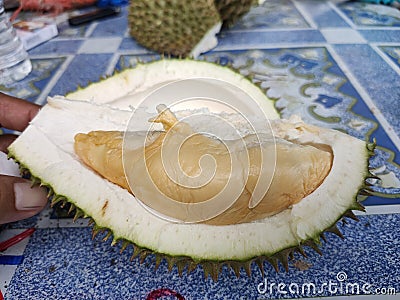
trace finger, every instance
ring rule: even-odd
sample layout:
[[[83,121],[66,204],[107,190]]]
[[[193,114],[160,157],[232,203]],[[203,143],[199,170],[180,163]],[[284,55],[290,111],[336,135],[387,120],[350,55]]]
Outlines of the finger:
[[[17,136],[9,134],[3,134],[5,135],[0,135],[0,150],[1,152],[8,153],[7,147],[17,138]]]
[[[20,99],[0,93],[0,127],[4,127],[12,130],[23,131],[27,127],[29,123],[37,113],[40,108],[40,106],[21,99]]]
[[[0,224],[3,224],[20,220],[33,216],[41,211],[45,206],[47,202],[46,194],[44,188],[36,186],[31,188],[31,184],[28,180],[12,176],[0,175]]]

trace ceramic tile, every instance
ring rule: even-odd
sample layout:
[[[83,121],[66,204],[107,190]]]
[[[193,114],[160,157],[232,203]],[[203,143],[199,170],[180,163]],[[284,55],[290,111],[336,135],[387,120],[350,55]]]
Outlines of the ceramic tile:
[[[119,47],[120,44],[122,39],[117,37],[113,37],[111,38],[91,38],[84,41],[78,51],[78,53],[92,54],[105,53],[112,53],[116,52]]]
[[[77,54],[56,84],[50,93],[50,95],[64,95],[69,92],[76,90],[80,86],[86,86],[91,82],[95,82],[100,80],[101,76],[103,76],[109,62],[113,54]],[[82,72],[82,66],[88,66],[88,72]]]
[[[308,44],[325,42],[323,35],[317,30],[299,30],[283,31],[253,32],[222,32],[219,36],[219,43],[215,50],[222,50],[255,48],[259,48],[265,46],[274,45],[274,47],[281,44],[284,48],[294,44],[295,45],[307,43]]]
[[[269,28],[307,28],[309,25],[304,18],[296,8],[294,4],[288,0],[278,1],[266,0],[261,6],[257,6],[253,8],[236,23],[233,27],[229,29],[230,31],[241,30],[257,30]]]
[[[400,47],[381,46],[380,49],[385,52],[392,61],[399,67],[400,67]]]
[[[301,1],[297,1],[297,6],[302,8],[304,12],[313,23],[319,28],[339,28],[344,27],[346,28],[350,26],[333,8],[330,4],[324,1],[317,1],[303,0]]]
[[[36,55],[51,55],[55,53],[62,54],[74,54],[77,52],[83,41],[81,40],[52,40],[48,42],[38,46],[29,51],[29,54],[33,56]]]
[[[359,32],[368,42],[379,43],[385,43],[389,42],[390,43],[399,43],[400,41],[400,30],[359,30]]]
[[[185,272],[180,278],[175,267],[170,274],[164,261],[156,272],[152,256],[147,258],[141,266],[137,258],[129,263],[132,248],[120,254],[120,246],[110,247],[109,243],[101,241],[102,235],[92,241],[89,229],[66,228],[60,229],[45,229],[37,230],[32,237],[26,250],[23,264],[19,267],[7,290],[6,299],[20,299],[28,294],[30,299],[64,299],[72,297],[79,299],[145,299],[150,292],[161,287],[166,287],[177,291],[187,299],[250,299],[295,298],[309,296],[337,296],[346,294],[346,286],[350,294],[357,294],[375,293],[378,288],[394,289],[398,291],[400,287],[397,250],[400,238],[398,230],[394,232],[389,229],[398,224],[400,215],[377,215],[362,217],[360,222],[340,226],[345,236],[344,241],[331,234],[327,234],[327,243],[321,244],[322,257],[306,247],[307,258],[296,255],[290,265],[290,272],[277,273],[266,262],[264,279],[254,263],[252,267],[252,278],[247,277],[243,270],[240,278],[236,278],[233,272],[224,267],[218,282],[214,282],[209,278],[204,280],[200,267],[189,275]],[[280,293],[276,287],[280,283],[286,284],[287,294]],[[46,247],[36,248],[29,245],[46,244]],[[297,294],[296,285],[301,289]],[[383,276],[373,276],[377,272]],[[331,290],[326,286],[331,282]],[[289,291],[288,286],[292,285],[293,289]]]
[[[382,181],[374,183],[374,195],[364,201],[368,214],[359,214],[360,222],[339,225],[345,236],[344,241],[331,234],[327,234],[328,243],[322,242],[323,257],[306,248],[307,258],[296,254],[289,265],[289,272],[276,273],[268,263],[264,264],[265,274],[263,278],[256,266],[252,265],[252,277],[248,278],[243,269],[239,279],[225,266],[217,283],[204,278],[200,268],[189,274],[185,271],[181,278],[175,266],[170,273],[165,260],[155,272],[153,257],[149,257],[140,265],[138,259],[130,260],[133,251],[130,247],[120,255],[121,244],[111,247],[109,242],[102,242],[104,233],[93,239],[87,219],[79,219],[74,223],[64,207],[48,207],[36,216],[22,221],[7,224],[0,235],[15,233],[19,230],[33,227],[37,230],[30,239],[0,255],[8,255],[22,259],[21,265],[0,265],[0,289],[7,299],[144,299],[155,289],[168,288],[181,294],[186,299],[280,299],[330,296],[331,300],[344,299],[343,294],[367,294],[364,290],[353,290],[366,284],[371,288],[369,300],[397,298],[377,295],[378,289],[400,293],[399,252],[400,192],[399,119],[400,79],[400,10],[389,6],[364,3],[354,1],[268,0],[261,6],[255,7],[232,28],[224,29],[219,35],[219,46],[198,58],[233,66],[245,75],[252,75],[253,81],[261,86],[284,118],[296,113],[309,123],[344,131],[361,139],[377,141],[376,155],[370,161],[373,172],[381,177]],[[39,103],[44,103],[47,95],[64,94],[112,72],[114,67],[118,70],[161,58],[156,53],[139,45],[128,33],[127,22],[128,9],[124,5],[120,16],[75,27],[69,27],[65,15],[58,19],[59,37],[29,51],[33,65],[33,71],[26,79],[8,86],[0,86],[0,90]],[[300,288],[299,292],[279,293],[278,284]],[[327,289],[329,282],[338,288],[334,291]],[[170,296],[161,299],[176,299]]]
[[[366,43],[366,40],[360,35],[358,31],[351,29],[344,29],[331,28],[327,29],[322,29],[320,30],[323,35],[329,44],[353,44]]]
[[[355,25],[362,26],[381,26],[400,27],[400,11],[395,8],[388,6],[357,2],[345,2],[339,5],[340,9],[352,20]]]

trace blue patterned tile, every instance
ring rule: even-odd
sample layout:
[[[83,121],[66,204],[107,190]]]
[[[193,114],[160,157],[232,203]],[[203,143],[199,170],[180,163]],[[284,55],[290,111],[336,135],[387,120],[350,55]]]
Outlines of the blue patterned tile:
[[[80,54],[76,55],[66,70],[51,91],[49,95],[64,95],[69,92],[76,90],[80,86],[85,86],[92,82],[99,81],[102,76],[104,76],[109,63],[112,56],[112,54]],[[82,67],[87,71],[82,72]]]
[[[367,41],[377,43],[389,42],[400,43],[400,30],[359,30],[359,32]]]
[[[126,37],[128,38],[124,38],[121,43],[119,49],[122,52],[128,52],[131,54],[140,55],[138,54],[145,55],[143,54],[155,53],[150,50],[144,47],[137,43],[135,39],[131,37]]]
[[[81,40],[52,40],[30,50],[29,53],[31,55],[41,55],[58,53],[61,54],[74,54],[77,52],[83,41]]]
[[[262,5],[254,7],[245,15],[231,28],[228,30],[246,30],[251,29],[280,28],[305,28],[309,27],[308,23],[304,19],[290,0],[277,1],[267,0]]]
[[[400,132],[400,122],[399,118],[400,114],[400,107],[398,104],[400,97],[400,75],[396,72],[368,45],[335,45],[334,48],[346,63],[352,71],[353,75],[357,77],[358,80],[374,101],[375,105],[379,108],[388,121],[395,130],[395,132]]]
[[[307,42],[308,44],[313,43],[320,43],[325,42],[323,35],[317,30],[313,30],[308,30],[277,31],[259,32],[245,32],[225,31],[220,34],[218,39],[219,41],[218,45],[214,50],[225,50],[243,48],[258,48],[269,45],[284,44],[291,44],[289,43],[299,44]]]
[[[210,278],[204,279],[200,268],[189,274],[185,272],[180,278],[175,267],[169,274],[165,260],[155,272],[153,257],[146,258],[140,266],[137,258],[129,263],[129,258],[132,253],[131,249],[119,254],[120,246],[112,247],[107,243],[101,242],[101,236],[92,241],[89,228],[65,228],[37,230],[31,238],[24,254],[25,258],[12,280],[6,294],[6,299],[22,299],[29,295],[29,299],[144,299],[152,290],[160,288],[169,288],[178,292],[187,299],[270,299],[312,296],[337,296],[346,294],[345,286],[340,289],[340,283],[356,286],[359,285],[359,294],[365,294],[368,290],[373,294],[376,288],[391,288],[400,291],[400,275],[398,250],[400,246],[400,232],[391,230],[400,223],[400,215],[373,215],[360,217],[361,221],[339,226],[344,233],[345,239],[341,240],[331,234],[327,234],[327,243],[323,243],[321,247],[324,256],[319,256],[307,248],[306,252],[309,257],[304,258],[296,254],[289,266],[289,272],[276,273],[270,265],[266,263],[264,279],[255,265],[252,266],[252,278],[247,277],[242,269],[241,278],[236,278],[233,272],[224,267],[218,282],[213,282]],[[299,285],[300,289],[299,293],[291,293],[288,289],[286,294],[280,293],[275,286],[279,283],[285,284],[286,288],[290,285]],[[317,287],[315,292],[306,290],[302,293],[301,286],[311,282]],[[271,290],[263,291],[264,284],[276,284]],[[326,288],[329,281],[337,286],[336,290]],[[364,291],[361,287],[366,283],[370,284]],[[357,290],[348,290],[355,295]]]
[[[372,4],[357,2],[345,2],[339,5],[340,9],[352,20],[354,24],[361,26],[385,26],[400,27],[400,11],[393,7],[382,5]]]
[[[105,19],[101,20],[99,20],[97,25],[94,30],[91,34],[92,37],[108,37],[112,36],[113,37],[120,36],[122,37],[125,33],[128,27],[127,14],[126,7],[124,7],[118,16]]]
[[[58,71],[60,67],[66,58],[64,57],[60,57],[56,58],[31,59],[32,65],[32,71],[26,78],[21,81],[5,86],[0,86],[0,91],[4,91],[14,96],[29,100],[34,101],[40,93],[47,85],[56,71]]]
[[[371,140],[376,138],[380,148],[376,155],[371,161],[371,168],[380,168],[387,173],[391,173],[400,181],[400,171],[398,167],[400,157],[396,157],[397,148],[391,141],[387,134],[346,76],[325,48],[309,48],[304,48],[228,51],[216,52],[205,55],[206,60],[218,61],[222,64],[231,64],[245,75],[252,74],[254,81],[260,83],[262,87],[268,89],[268,96],[272,99],[276,99],[275,106],[285,118],[293,114],[300,115],[306,122],[343,131],[363,140]],[[387,187],[378,184],[374,188],[377,193],[378,197],[371,197],[366,204],[400,204],[400,198],[393,199],[392,194],[400,194],[400,186]],[[377,93],[386,86],[375,87]],[[362,63],[358,62],[360,68]],[[385,200],[388,197],[392,199]]]
[[[349,24],[334,10],[332,8],[327,2],[323,1],[304,0],[300,2],[301,5],[309,15],[318,28],[323,28],[327,27],[330,28],[345,27],[349,27]]]
[[[400,45],[398,46],[394,46],[392,47],[388,46],[384,46],[380,47],[381,50],[386,53],[391,60],[399,67],[400,67]]]

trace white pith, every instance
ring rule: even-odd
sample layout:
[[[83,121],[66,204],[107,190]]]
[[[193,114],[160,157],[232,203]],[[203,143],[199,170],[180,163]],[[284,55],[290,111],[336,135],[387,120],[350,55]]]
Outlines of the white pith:
[[[74,134],[96,130],[124,130],[131,115],[130,110],[120,110],[88,102],[72,101],[56,96],[45,106],[19,138],[9,147],[10,153],[34,175],[53,188],[56,194],[63,195],[94,219],[97,225],[112,229],[115,238],[123,238],[143,247],[174,256],[183,255],[202,260],[242,260],[261,255],[272,254],[282,249],[297,245],[306,239],[315,237],[323,230],[333,224],[347,210],[353,206],[355,195],[363,183],[367,160],[367,152],[364,142],[337,131],[305,125],[297,118],[282,122],[274,134],[296,142],[324,144],[331,146],[334,156],[332,170],[318,189],[291,208],[271,217],[252,223],[223,226],[215,226],[200,224],[184,224],[170,223],[151,214],[127,191],[101,177],[80,162],[73,149]]]
[[[92,84],[85,88],[76,91],[67,95],[67,99],[87,101],[91,101],[98,103],[108,104],[113,107],[121,109],[128,109],[131,107],[137,107],[147,95],[166,84],[176,81],[197,78],[204,78],[215,79],[228,82],[234,86],[239,87],[254,99],[269,119],[277,119],[279,116],[274,107],[273,102],[266,98],[265,93],[243,76],[233,71],[228,68],[204,61],[166,59],[146,64],[140,64],[132,69],[127,69],[113,76],[111,81],[109,79],[96,83]]]

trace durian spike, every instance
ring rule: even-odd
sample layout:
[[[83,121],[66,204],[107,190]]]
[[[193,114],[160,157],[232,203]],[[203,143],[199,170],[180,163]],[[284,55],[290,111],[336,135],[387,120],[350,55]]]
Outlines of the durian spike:
[[[145,260],[149,254],[150,253],[146,250],[142,250],[140,253],[139,258],[140,256],[140,264],[143,264]]]
[[[333,233],[342,239],[344,239],[344,237],[342,233],[340,231],[336,225],[336,224],[331,227],[325,230],[325,231]]]
[[[182,277],[183,273],[184,270],[187,264],[187,263],[186,259],[182,259],[180,260],[176,263],[176,264],[178,271],[179,276]]]
[[[276,257],[270,257],[269,256],[268,261],[273,267],[277,273],[279,273],[279,269],[278,260]]]
[[[90,218],[88,222],[88,226],[90,226],[94,224],[95,223],[94,219]]]
[[[359,220],[359,218],[350,210],[349,210],[343,215],[346,217],[358,222]]]
[[[70,215],[76,207],[75,206],[75,205],[71,203],[70,206],[69,210],[68,211],[68,215]]]
[[[95,225],[92,230],[92,239],[94,240],[96,236],[100,233],[105,231],[105,229],[97,226],[98,225]]]
[[[327,242],[326,236],[325,236],[324,232],[321,232],[320,235],[321,239],[325,242]]]
[[[187,273],[189,274],[195,270],[197,267],[198,265],[199,264],[193,261],[190,261],[188,264]]]
[[[128,246],[128,245],[132,244],[128,241],[127,240],[123,240],[121,247],[120,253],[123,253],[124,249],[125,251],[126,249]]]
[[[221,270],[221,266],[220,263],[208,262],[203,262],[202,265],[204,274],[204,278],[207,279],[209,275],[213,280],[215,283],[218,279],[218,277]]]
[[[309,246],[311,248],[320,255],[322,256],[322,253],[317,244],[312,240],[309,240],[305,242],[304,241],[304,245]]]
[[[168,267],[168,271],[171,272],[177,260],[177,258],[173,257],[168,257],[167,261]]]
[[[108,231],[106,235],[102,240],[104,242],[106,242],[112,235],[112,231]]]
[[[142,250],[140,247],[136,246],[134,246],[134,250],[132,255],[130,259],[132,261],[137,257],[138,257]]]
[[[358,202],[357,201],[354,205],[354,208],[353,206],[352,210],[356,210],[364,212],[366,211],[364,206]]]
[[[243,263],[243,267],[246,272],[249,278],[250,276],[251,278],[251,270],[252,260],[250,260],[248,261]]]
[[[240,274],[241,264],[239,263],[234,261],[230,261],[228,264],[233,271],[237,278],[241,277],[240,276]]]
[[[300,245],[296,247],[296,251],[302,255],[303,257],[307,258],[307,255],[304,250],[302,246],[303,245]],[[321,238],[325,241],[326,241],[325,238],[324,234],[322,232],[321,234]]]
[[[65,200],[65,197],[57,195],[55,195],[51,201],[51,207],[52,207],[56,204],[61,202]]]
[[[290,247],[289,249],[285,249],[281,251],[275,255],[274,255],[282,264],[286,272],[290,271],[289,270],[288,259],[289,261],[289,256],[292,250]]]
[[[156,271],[159,267],[163,259],[164,258],[160,255],[156,255],[155,260],[155,269]]]
[[[76,211],[75,215],[73,219],[73,222],[76,222],[77,218],[78,220],[79,218],[84,216],[84,212],[79,209],[76,209]]]
[[[114,246],[118,243],[119,239],[118,239],[114,237],[111,243],[111,246]]]
[[[263,278],[264,278],[265,275],[264,270],[264,262],[265,258],[264,257],[260,257],[256,259],[255,262],[257,265],[260,271]]]

